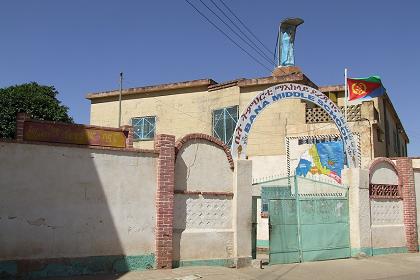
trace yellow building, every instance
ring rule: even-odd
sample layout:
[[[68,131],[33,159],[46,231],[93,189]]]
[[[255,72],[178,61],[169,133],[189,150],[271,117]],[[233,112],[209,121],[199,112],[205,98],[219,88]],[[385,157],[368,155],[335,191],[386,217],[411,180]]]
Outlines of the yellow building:
[[[134,125],[134,146],[140,148],[153,148],[153,136],[162,133],[175,135],[177,139],[191,133],[203,133],[215,136],[230,146],[232,135],[238,116],[257,94],[267,88],[277,84],[289,82],[304,84],[317,88],[340,106],[344,106],[344,86],[317,86],[295,66],[278,68],[268,77],[249,79],[239,79],[222,83],[218,83],[211,79],[206,79],[125,89],[122,92],[121,125]],[[305,138],[338,135],[338,131],[325,112],[320,108],[300,100],[285,100],[269,107],[260,115],[252,129],[248,142],[247,154],[253,161],[253,177],[257,178],[277,174],[285,174],[287,162],[297,160],[296,155],[290,155],[294,148],[290,141]],[[387,94],[367,101],[349,101],[348,117],[349,125],[356,137],[361,153],[361,164],[364,168],[372,158],[382,156],[406,156],[408,137]],[[117,127],[119,115],[119,91],[107,91],[87,94],[87,99],[91,100],[91,110],[90,123],[93,125]]]

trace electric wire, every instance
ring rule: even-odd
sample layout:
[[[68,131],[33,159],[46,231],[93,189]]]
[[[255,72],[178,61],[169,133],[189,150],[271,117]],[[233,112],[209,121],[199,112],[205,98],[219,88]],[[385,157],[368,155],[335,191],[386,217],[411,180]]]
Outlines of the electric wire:
[[[265,54],[255,42],[250,38],[248,36],[225,12],[212,0],[210,0],[213,5],[224,15],[243,36],[245,36],[245,38],[256,48],[252,48],[255,50],[262,56],[266,58],[266,60],[267,60],[275,66],[276,66],[275,59],[271,60],[271,58]],[[239,36],[235,31],[235,33],[239,38]],[[205,5],[201,0],[200,1]],[[246,41],[245,42],[249,45]],[[228,27],[231,29],[229,26]]]
[[[277,59],[279,64],[280,64],[279,59],[277,57],[277,50],[279,39],[280,33],[278,30],[277,35],[275,47],[274,56],[274,60],[275,60]]]
[[[269,50],[269,48],[263,43],[261,41],[245,24],[228,6],[223,0],[219,0],[230,13],[238,20],[241,24],[256,40],[271,54],[272,54],[277,58],[275,54],[273,54],[273,52]]]
[[[269,68],[264,64],[256,58],[245,49],[241,46],[233,39],[220,28],[214,23],[204,14],[194,5],[188,0],[185,0],[192,8],[204,18],[215,28],[220,32],[234,44],[244,52],[256,62],[265,69],[270,72],[273,70]]]

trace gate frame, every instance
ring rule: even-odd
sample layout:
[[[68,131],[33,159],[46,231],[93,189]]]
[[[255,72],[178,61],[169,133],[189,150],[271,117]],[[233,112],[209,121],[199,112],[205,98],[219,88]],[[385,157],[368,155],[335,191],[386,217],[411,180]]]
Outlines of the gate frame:
[[[345,190],[345,196],[337,196],[347,201],[347,219],[348,243],[348,254],[345,258],[351,258],[351,251],[350,228],[350,218],[349,187],[337,185],[325,182],[310,179],[300,176],[294,175],[294,180],[293,184],[294,190],[294,194],[291,193],[292,187],[290,184],[290,175],[289,178],[289,182],[288,186],[290,189],[290,198],[286,198],[290,200],[294,198],[295,202],[296,214],[297,244],[298,262],[306,262],[303,258],[303,253],[304,251],[302,243],[301,220],[301,205],[302,195],[306,194],[299,194],[298,182],[298,178],[318,182],[322,184],[326,184],[333,187],[343,190]],[[269,254],[270,264],[274,264],[271,261],[271,246],[272,242],[271,238],[272,234],[271,235],[272,227],[270,218],[271,216],[269,213],[269,249],[270,247]],[[306,195],[309,197],[311,196],[316,197],[314,196],[323,197],[322,193],[315,195],[315,193],[310,193]],[[278,196],[280,197],[269,199],[269,203],[275,200],[281,201],[282,197]],[[330,195],[334,193],[330,193],[329,192],[330,196],[325,196],[325,198],[334,198]],[[269,210],[270,212],[270,205]],[[285,197],[282,198],[285,199]]]

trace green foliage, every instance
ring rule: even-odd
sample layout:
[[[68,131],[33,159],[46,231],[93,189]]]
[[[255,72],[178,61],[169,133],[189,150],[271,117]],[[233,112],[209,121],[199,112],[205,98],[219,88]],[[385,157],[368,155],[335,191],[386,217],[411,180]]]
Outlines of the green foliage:
[[[25,112],[29,114],[31,118],[41,120],[56,121],[72,123],[73,119],[68,114],[68,107],[61,105],[61,102],[56,98],[58,94],[57,90],[52,86],[46,86],[40,85],[34,82],[12,86],[5,88],[0,88],[0,138],[14,138],[15,134],[16,120],[17,113],[21,112]]]

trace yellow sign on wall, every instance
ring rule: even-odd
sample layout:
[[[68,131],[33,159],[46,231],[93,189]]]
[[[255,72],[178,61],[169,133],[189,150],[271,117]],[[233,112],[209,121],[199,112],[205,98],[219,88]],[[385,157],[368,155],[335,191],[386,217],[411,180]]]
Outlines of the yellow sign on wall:
[[[125,148],[126,146],[126,139],[127,137],[123,131],[118,129],[107,129],[92,127],[81,125],[73,125],[57,123],[34,121],[26,121],[24,125],[24,130],[23,137],[25,141],[34,141],[43,142],[60,143],[86,145],[110,147]]]

